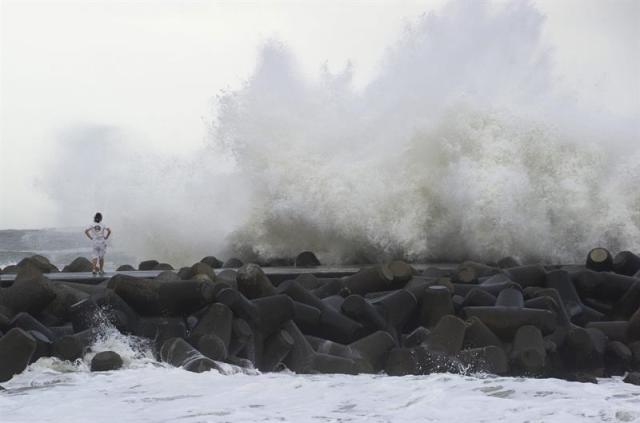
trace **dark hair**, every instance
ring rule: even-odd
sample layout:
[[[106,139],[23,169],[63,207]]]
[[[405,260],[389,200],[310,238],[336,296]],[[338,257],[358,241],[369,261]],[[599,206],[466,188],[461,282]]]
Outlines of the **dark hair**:
[[[102,218],[102,214],[99,212],[97,212],[94,217],[94,222],[99,223],[101,222]]]

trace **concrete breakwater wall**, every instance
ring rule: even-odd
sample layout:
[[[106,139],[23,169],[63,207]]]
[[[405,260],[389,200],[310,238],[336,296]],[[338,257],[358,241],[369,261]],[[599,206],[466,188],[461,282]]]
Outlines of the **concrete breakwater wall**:
[[[152,260],[140,263],[138,270],[160,270],[154,279],[118,273],[95,285],[48,279],[57,269],[42,256],[33,256],[2,270],[2,274],[16,274],[0,291],[0,381],[7,381],[40,357],[54,356],[66,361],[80,358],[91,349],[100,328],[98,314],[121,332],[151,340],[156,359],[196,372],[220,368],[221,361],[266,372],[287,368],[297,373],[337,373],[352,374],[385,372],[390,375],[427,374],[435,372],[475,372],[596,382],[596,378],[623,374],[629,383],[640,383],[640,267],[640,257],[628,251],[613,255],[600,247],[589,252],[583,266],[521,265],[511,257],[492,264],[465,262],[452,268],[422,267],[418,269],[402,261],[372,265],[339,277],[319,277],[312,274],[319,263],[313,254],[307,251],[288,263],[306,271],[267,275],[259,264],[242,264],[238,259],[225,263],[211,257],[176,271],[169,265]],[[119,356],[112,351],[96,351],[91,370],[115,370],[123,364]],[[62,270],[66,272],[85,272],[91,269],[87,260],[79,257]],[[121,270],[136,270],[131,266],[122,266]]]

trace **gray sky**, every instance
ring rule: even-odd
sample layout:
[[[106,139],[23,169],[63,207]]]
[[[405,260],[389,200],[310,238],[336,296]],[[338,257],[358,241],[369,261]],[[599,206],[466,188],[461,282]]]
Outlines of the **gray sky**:
[[[331,70],[341,70],[349,60],[353,63],[355,87],[363,87],[375,74],[384,50],[401,36],[404,27],[423,13],[440,9],[445,1],[239,1],[47,1],[1,0],[0,229],[54,226],[52,203],[40,189],[43,165],[56,153],[55,136],[67,128],[84,124],[108,125],[120,128],[141,148],[152,148],[163,153],[188,155],[203,144],[206,132],[205,121],[212,117],[212,100],[220,90],[238,88],[253,70],[260,46],[268,39],[281,40],[292,50],[305,73],[313,79],[325,62]],[[533,2],[547,16],[543,37],[554,49],[555,71],[583,100],[593,102],[612,113],[632,118],[638,116],[640,108],[640,0],[542,0]]]

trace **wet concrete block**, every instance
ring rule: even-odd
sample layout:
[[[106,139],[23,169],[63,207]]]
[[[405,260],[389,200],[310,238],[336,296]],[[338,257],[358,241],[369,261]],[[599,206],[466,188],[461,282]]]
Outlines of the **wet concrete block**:
[[[313,348],[316,352],[340,357],[351,359],[357,358],[358,356],[349,346],[328,340],[308,335],[305,338]]]
[[[92,298],[86,298],[71,306],[69,319],[73,326],[74,332],[80,332],[87,329],[99,326],[101,323],[100,307],[95,302]]]
[[[227,306],[221,303],[213,303],[207,307],[206,311],[198,320],[198,322],[191,331],[190,336],[192,338],[198,338],[202,336],[210,334],[215,335],[224,343],[226,349],[228,350],[230,345],[233,319],[233,313]]]
[[[92,372],[105,371],[110,371],[120,369],[123,365],[123,361],[120,355],[113,351],[104,351],[96,354],[92,359],[91,363],[90,368]]]
[[[332,295],[321,299],[322,303],[333,310],[338,311],[342,311],[342,305],[343,305],[346,298],[348,298],[349,297],[344,297],[340,295]]]
[[[153,270],[155,266],[159,264],[158,260],[152,259],[150,260],[145,260],[139,263],[138,268],[138,270],[145,271],[149,270]]]
[[[617,273],[622,275],[633,276],[636,272],[640,271],[640,256],[637,255],[629,251],[624,251],[617,253],[613,261],[613,270]]]
[[[632,384],[640,386],[640,372],[631,372],[627,374],[627,375],[623,380],[623,382]]]
[[[453,355],[462,349],[465,333],[467,327],[464,321],[455,316],[449,315],[444,315],[431,332],[428,342],[429,348],[435,351],[441,351],[449,355]]]
[[[494,306],[496,301],[496,297],[488,292],[481,289],[476,289],[474,288],[469,291],[464,298],[462,305],[463,307],[474,306]]]
[[[445,286],[436,285],[434,286],[430,286],[425,289],[420,306],[420,311],[419,324],[427,328],[433,328],[444,315],[454,315],[454,310],[450,292]]]
[[[265,345],[261,361],[258,367],[262,372],[269,372],[274,370],[284,359],[290,351],[293,346],[294,341],[287,331],[282,330],[265,339]]]
[[[165,282],[157,284],[157,287],[160,305],[164,313],[168,313],[168,315],[181,315],[185,316],[194,312],[209,304],[213,303],[215,299],[215,285],[207,281],[194,281]]]
[[[223,266],[223,262],[214,256],[207,256],[202,259],[201,258],[201,262],[206,264],[212,268],[213,269],[217,269],[222,267]]]
[[[316,353],[313,358],[312,373],[333,374],[347,374],[354,375],[362,372],[362,370],[357,362],[351,359],[322,353]]]
[[[632,357],[631,366],[633,370],[640,370],[640,341],[636,341],[636,342],[629,343],[628,346],[632,353]]]
[[[306,289],[296,280],[290,280],[282,283],[277,287],[276,292],[279,294],[284,294],[296,301],[302,303],[320,310],[324,310],[326,306],[321,300],[310,291]]]
[[[331,309],[327,309],[321,312],[320,325],[309,334],[344,344],[348,344],[364,336],[367,332],[363,325],[344,315]]]
[[[520,369],[527,375],[538,375],[542,373],[545,367],[546,361],[546,351],[543,337],[541,332],[537,327],[530,325],[526,325],[519,328],[515,334],[511,356],[512,362],[514,366]]]
[[[416,350],[413,348],[405,348],[393,348],[388,355],[384,370],[389,376],[395,376],[416,375],[420,374]]]
[[[109,282],[108,286],[114,290],[132,309],[142,316],[158,316],[187,315],[213,302],[215,298],[215,285],[207,281],[192,281],[160,282],[123,275],[115,275]]]
[[[137,325],[139,317],[137,313],[118,295],[112,290],[107,289],[104,292],[92,294],[90,298],[97,304],[105,318],[109,321],[121,332],[127,334],[133,333]]]
[[[292,322],[286,322],[283,328],[293,340],[293,344],[291,350],[284,360],[284,363],[288,369],[296,373],[303,374],[312,372],[316,353],[297,326]]]
[[[160,349],[160,359],[176,367],[181,367],[189,371],[199,373],[212,370],[222,371],[220,367],[214,360],[207,358],[181,338],[170,338],[163,343]]]
[[[603,271],[611,271],[613,268],[613,258],[611,254],[607,249],[600,247],[596,247],[590,251],[587,255],[585,266],[587,269],[598,272]]]
[[[546,286],[557,291],[561,299],[567,313],[573,322],[579,325],[583,326],[592,321],[598,321],[603,318],[603,314],[589,307],[583,303],[568,272],[564,270],[554,270],[547,274]]]
[[[408,348],[416,347],[417,346],[428,341],[429,337],[430,337],[431,331],[425,327],[419,326],[413,330],[409,335],[403,336],[402,346]]]
[[[393,278],[392,284],[396,287],[400,287],[407,283],[417,272],[412,266],[404,261],[400,260],[395,260],[387,264],[387,266],[391,273]]]
[[[396,342],[388,332],[384,331],[377,331],[350,344],[349,346],[351,350],[365,360],[371,365],[374,372],[381,370],[384,366],[385,361],[389,351],[396,346]]]
[[[36,319],[28,313],[22,312],[13,317],[7,324],[6,329],[19,328],[25,331],[37,331],[41,333],[50,339],[54,339],[56,336],[50,329],[41,323]]]
[[[571,273],[571,278],[581,298],[589,297],[604,301],[617,301],[631,288],[633,284],[637,282],[637,279],[630,276],[623,275],[607,272],[596,272],[588,270],[581,270]]]
[[[404,289],[399,289],[374,299],[370,301],[375,308],[385,320],[388,326],[394,328],[399,334],[411,317],[417,311],[418,301],[414,294]]]
[[[296,373],[302,374],[315,373],[326,373],[355,374],[359,372],[359,368],[354,360],[343,357],[322,353],[316,352],[296,325],[290,321],[285,324],[283,329],[290,335],[293,340],[292,348],[283,361],[285,366]]]
[[[522,265],[524,266],[515,267],[504,270],[505,273],[511,281],[518,283],[523,288],[531,286],[544,286],[546,279],[546,271],[542,265]]]
[[[188,279],[196,279],[199,275],[205,278],[198,280],[208,280],[212,282],[217,279],[216,274],[214,270],[211,266],[204,262],[199,262],[191,265],[191,272]]]
[[[216,281],[221,282],[227,284],[231,288],[237,290],[237,271],[230,269],[226,269],[221,271],[216,276]]]
[[[491,345],[483,347],[464,350],[457,353],[456,358],[464,369],[465,373],[475,373],[479,372],[500,375],[507,375],[510,369],[509,360],[504,350],[499,347]]]
[[[159,275],[154,278],[155,281],[160,282],[171,282],[180,281],[181,279],[179,275],[175,272],[170,270],[165,270],[158,274]]]
[[[195,347],[205,356],[213,360],[218,361],[223,361],[227,359],[228,355],[228,350],[223,340],[216,335],[209,333],[211,334],[206,334],[199,337],[197,339]]]
[[[90,260],[84,257],[77,257],[70,263],[63,268],[62,272],[92,272],[93,266]]]
[[[49,280],[40,273],[23,278],[17,278],[11,286],[6,288],[0,288],[0,306],[11,315],[6,317],[11,317],[16,314],[22,312],[26,312],[35,315],[42,311],[54,299],[56,295],[50,284]]]
[[[233,257],[224,262],[223,264],[223,268],[233,268],[235,269],[240,268],[244,265],[243,261],[237,258]]]
[[[623,295],[612,307],[611,314],[620,319],[621,320],[628,320],[631,316],[640,306],[640,279],[638,279]]]
[[[52,354],[62,360],[74,361],[83,357],[84,355],[89,349],[96,337],[95,331],[91,329],[89,329],[70,335],[64,336],[54,341]]]
[[[37,361],[40,357],[50,357],[52,354],[53,346],[53,342],[50,338],[38,331],[34,330],[29,330],[28,333],[36,340],[37,344],[36,349],[31,358],[30,363]]]
[[[627,342],[627,332],[629,324],[627,321],[604,321],[600,322],[592,322],[587,324],[586,328],[594,328],[599,330],[605,334],[610,341],[619,341],[625,343]]]
[[[514,283],[510,281],[492,282],[488,283],[484,283],[477,285],[466,284],[462,284],[456,283],[452,284],[454,290],[454,294],[459,295],[465,297],[471,290],[478,289],[487,292],[495,297],[504,289],[509,288],[514,286]]]
[[[124,265],[120,265],[116,270],[117,271],[134,271],[136,270],[132,265],[126,264],[122,264]]]
[[[253,299],[277,294],[276,293],[275,287],[257,264],[250,263],[245,265],[238,270],[237,279],[237,284],[239,291],[249,299]]]
[[[110,279],[107,285],[110,288],[131,306],[139,314],[145,316],[157,316],[162,315],[164,311],[160,301],[159,294],[156,286],[158,282],[126,275],[118,274]]]
[[[520,327],[526,325],[532,325],[538,327],[544,335],[554,332],[557,325],[555,313],[547,310],[542,310],[522,308],[500,307],[466,307],[462,310],[468,318],[477,317],[490,329],[499,337],[508,339],[512,338]]]
[[[313,267],[322,265],[314,253],[310,251],[304,251],[299,253],[295,259],[295,264],[294,262],[295,267]]]
[[[294,317],[294,305],[292,299],[285,295],[273,295],[268,297],[259,298],[252,301],[253,305],[256,307],[259,318],[255,323],[257,329],[266,337],[267,337],[279,331],[283,323],[290,320]]]
[[[619,341],[612,341],[607,344],[604,357],[604,362],[607,375],[614,376],[619,376],[624,375],[627,371],[631,369],[633,354],[629,347]]]
[[[348,287],[346,287],[346,280],[333,278],[322,281],[321,286],[312,290],[312,292],[316,297],[321,299],[333,295],[341,295],[346,297],[352,293]]]
[[[639,307],[631,317],[628,322],[628,326],[626,335],[629,342],[640,341],[640,309]]]
[[[231,356],[235,356],[239,353],[245,349],[249,342],[252,342],[253,336],[253,332],[250,326],[245,320],[235,318],[232,323],[232,334],[229,348],[227,353]]]
[[[507,256],[498,260],[496,264],[502,269],[507,269],[521,266],[521,263],[515,258],[511,256]]]
[[[320,281],[316,276],[311,273],[304,273],[295,278],[295,280],[299,285],[305,289],[310,290],[316,289],[316,288],[320,287],[322,283]]]
[[[500,307],[509,307],[524,308],[524,299],[522,291],[519,289],[510,287],[504,289],[500,291],[496,300],[495,306]]]
[[[13,328],[0,338],[0,382],[4,382],[9,380],[15,375],[22,372],[30,363],[32,356],[35,352],[37,347],[37,341],[27,332],[19,328]]]
[[[387,326],[387,322],[378,312],[373,305],[361,296],[359,295],[349,295],[344,301],[341,308],[343,313],[347,316],[362,324],[365,329],[370,332],[378,330],[384,330]]]
[[[555,288],[545,288],[537,291],[537,296],[525,302],[525,308],[535,308],[544,309],[552,311],[556,314],[557,327],[572,327],[572,325],[569,314],[559,293]]]
[[[463,345],[464,348],[480,348],[488,346],[496,346],[502,348],[503,344],[496,334],[491,331],[481,320],[476,317],[472,317],[467,320],[464,334]]]
[[[417,374],[422,375],[426,374],[447,372],[454,373],[459,373],[461,369],[460,362],[453,356],[448,354],[444,351],[440,350],[435,350],[426,344],[422,344],[414,349],[415,355]]]
[[[566,340],[562,353],[564,358],[564,363],[568,370],[587,370],[600,369],[604,367],[604,358],[607,342],[607,337],[599,330],[592,328],[585,329],[580,327],[575,327],[567,333]]]
[[[304,332],[308,330],[312,330],[320,325],[321,311],[314,307],[295,301],[293,301],[294,309],[294,313],[293,320],[301,329]]]
[[[364,295],[369,292],[382,291],[388,290],[392,288],[394,278],[393,274],[387,265],[377,265],[375,266],[367,267],[362,269],[358,272],[346,278],[344,284],[352,294]]]
[[[51,286],[55,293],[55,297],[47,306],[43,311],[51,314],[62,321],[69,319],[70,306],[88,297],[90,294],[72,287],[66,284],[60,283],[52,283]]]
[[[186,324],[183,318],[179,317],[143,317],[139,319],[133,334],[137,336],[147,338],[153,340],[157,338],[161,332],[173,334],[169,337],[186,337]]]
[[[496,274],[501,273],[501,269],[492,266],[488,266],[484,264],[471,261],[467,261],[458,265],[452,275],[452,281],[456,283],[471,284],[475,284],[479,283],[481,278],[492,276]]]

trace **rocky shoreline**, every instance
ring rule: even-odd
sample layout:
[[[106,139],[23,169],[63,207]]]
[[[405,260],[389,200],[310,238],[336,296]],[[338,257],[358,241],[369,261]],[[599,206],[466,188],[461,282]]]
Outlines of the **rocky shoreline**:
[[[119,274],[95,285],[49,280],[46,275],[59,270],[43,256],[28,257],[14,266],[7,266],[0,273],[16,273],[14,282],[0,289],[0,383],[9,380],[42,356],[76,361],[90,350],[105,318],[122,333],[148,339],[157,359],[196,373],[219,368],[223,362],[271,373],[285,368],[297,373],[384,373],[396,376],[449,372],[462,373],[485,372],[500,375],[560,378],[573,381],[596,382],[598,377],[625,376],[625,381],[640,385],[640,257],[626,250],[614,256],[601,247],[589,252],[583,266],[522,265],[510,256],[494,263],[465,262],[450,270],[431,266],[419,271],[403,260],[368,266],[351,275],[338,278],[315,277],[313,271],[320,263],[312,252],[303,252],[294,259],[271,264],[308,268],[308,272],[287,280],[266,275],[259,265],[234,259],[223,262],[210,256],[193,265],[175,270],[171,265],[151,260],[140,263],[137,270],[163,270],[154,280]],[[95,351],[91,371],[115,370],[122,366],[122,360],[114,351]],[[68,272],[91,271],[88,259],[79,257],[61,270]],[[132,266],[123,265],[118,270],[136,270]]]

